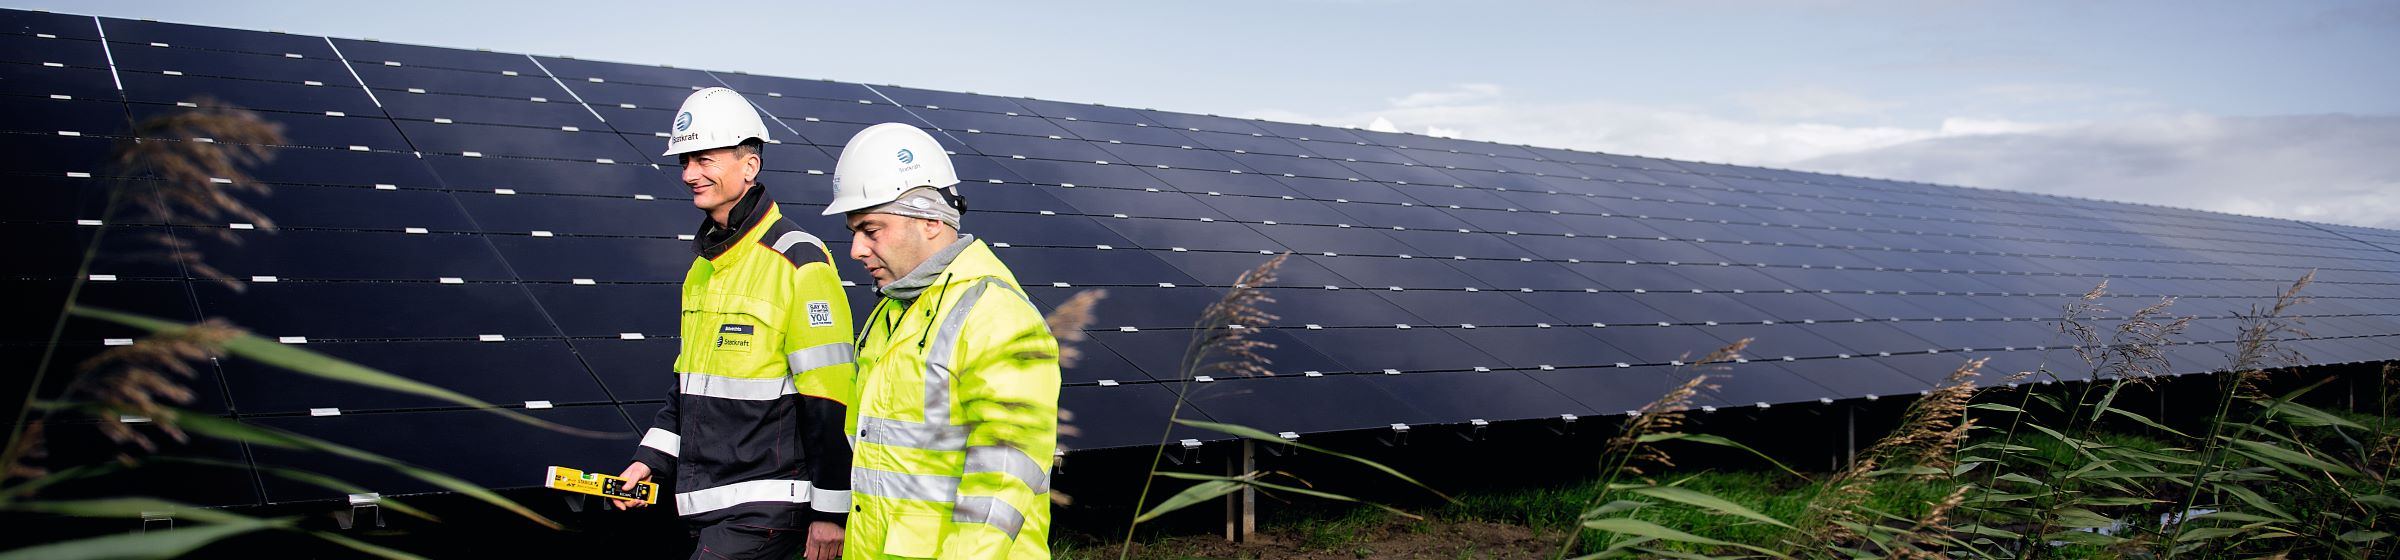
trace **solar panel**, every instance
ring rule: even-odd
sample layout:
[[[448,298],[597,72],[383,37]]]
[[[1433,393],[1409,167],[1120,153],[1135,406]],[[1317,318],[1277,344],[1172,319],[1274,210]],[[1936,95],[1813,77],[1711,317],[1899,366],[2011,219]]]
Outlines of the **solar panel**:
[[[82,302],[185,321],[221,316],[257,333],[583,428],[629,433],[658,408],[676,348],[675,287],[689,259],[694,215],[671,158],[657,155],[671,107],[697,87],[724,85],[742,91],[771,121],[765,178],[791,218],[847,254],[839,219],[817,215],[840,144],[864,126],[893,120],[928,128],[950,149],[974,206],[963,229],[990,241],[1045,311],[1084,289],[1108,289],[1061,395],[1079,430],[1061,439],[1069,450],[1154,445],[1181,388],[1178,366],[1197,314],[1270,254],[1289,253],[1261,330],[1276,378],[1221,377],[1196,387],[1182,415],[1295,433],[1620,414],[1645,404],[1693,371],[1688,362],[1739,339],[1753,342],[1700,402],[1721,408],[1905,395],[1928,388],[1966,358],[1991,357],[1991,372],[2049,367],[2081,376],[2057,328],[2063,305],[2106,280],[2117,315],[2171,296],[2196,320],[2169,353],[2179,374],[2220,364],[2244,313],[2314,269],[2309,339],[2292,341],[2318,364],[2400,357],[2400,232],[2026,194],[1096,105],[0,9],[0,150],[19,202],[0,209],[0,231],[22,241],[0,284],[35,305],[0,331],[0,361],[30,367],[95,235],[106,258],[85,271]],[[200,410],[348,444],[508,488],[542,465],[622,462],[632,440],[565,437],[444,403],[300,377],[232,358],[199,373]],[[286,145],[252,174],[274,192],[242,199],[275,220],[278,232],[220,217],[152,223],[104,209],[107,188],[153,188],[106,165],[132,121],[189,110],[198,95],[243,106],[282,126]],[[251,457],[205,448],[241,464],[307,463],[389,494],[432,490],[417,482],[269,449]],[[245,482],[190,500],[227,506],[331,498],[325,489]],[[182,239],[240,290],[168,261],[120,258],[160,235]],[[89,356],[141,332],[77,320],[61,336],[62,357]],[[874,307],[870,280],[844,260],[853,311]],[[1226,436],[1176,427],[1169,440]]]

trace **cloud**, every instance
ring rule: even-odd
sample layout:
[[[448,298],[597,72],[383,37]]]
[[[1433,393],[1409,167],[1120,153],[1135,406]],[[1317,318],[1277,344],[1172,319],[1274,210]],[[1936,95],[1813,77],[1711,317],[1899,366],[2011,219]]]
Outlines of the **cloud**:
[[[2113,117],[2084,122],[2035,122],[1987,116],[1951,116],[1932,126],[1850,126],[1791,119],[1734,118],[1696,108],[1644,105],[1597,99],[1562,102],[1529,102],[1510,99],[1498,85],[1472,84],[1387,98],[1384,106],[1332,116],[1265,110],[1242,115],[1273,120],[1401,131],[1424,131],[1430,135],[1645,156],[1780,167],[1956,185],[2046,193],[2245,214],[2380,227],[2400,227],[2400,158],[2390,158],[2390,146],[2400,146],[2400,117],[2344,115],[2235,117],[2189,114]],[[2124,90],[2052,85],[1987,88],[2017,98],[2088,99],[2138,95]]]
[[[1784,90],[1752,92],[1729,95],[1728,99],[1747,108],[1759,116],[1768,119],[1784,119],[1793,118],[1806,119],[1871,113],[1898,107],[1897,103],[1873,100],[1843,91],[1822,87],[1811,86]]]
[[[1521,102],[1507,97],[1499,85],[1465,84],[1439,90],[1419,92],[1386,99],[1385,107],[1345,114],[1316,115],[1277,110],[1250,111],[1241,116],[1283,121],[1359,127],[1387,131],[1424,131],[1429,135],[1708,161],[1759,164],[1780,164],[1827,155],[1873,149],[1950,134],[1969,134],[2032,128],[2038,125],[1994,119],[1960,120],[1955,130],[1875,126],[1852,126],[1807,122],[1778,122],[1727,118],[1688,108],[1648,106],[1601,99],[1555,103]]]
[[[1994,101],[2023,104],[2096,101],[2136,97],[2148,93],[2143,90],[2132,88],[2078,84],[2042,83],[2006,83],[1982,86],[1972,89],[1969,95]]]
[[[2343,115],[2235,117],[2191,114],[2147,117],[2019,131],[1942,137],[1792,162],[1792,168],[2143,203],[2234,213],[2378,227],[2400,226],[2400,159],[2390,158],[2391,146],[2400,146],[2400,117]]]
[[[2004,119],[1997,119],[1962,117],[1945,118],[1937,130],[1937,136],[1957,136],[2020,133],[2031,132],[2053,128],[2053,125],[2012,121]]]
[[[1394,107],[1417,107],[1440,106],[1484,101],[1499,97],[1503,91],[1499,85],[1480,83],[1459,84],[1447,90],[1428,92],[1418,92],[1386,100]]]

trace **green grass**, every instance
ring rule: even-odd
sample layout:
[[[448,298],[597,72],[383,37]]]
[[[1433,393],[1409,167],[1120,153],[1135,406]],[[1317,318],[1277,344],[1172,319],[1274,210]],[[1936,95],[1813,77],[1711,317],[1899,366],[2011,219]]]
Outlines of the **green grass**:
[[[1381,536],[1393,531],[1426,531],[1434,523],[1408,521],[1376,508],[1329,505],[1262,509],[1261,528],[1305,550],[1338,555],[1369,554]],[[1596,490],[1589,481],[1555,486],[1463,494],[1455,504],[1417,511],[1438,522],[1472,521],[1524,526],[1557,538],[1572,528]],[[1796,525],[1809,516],[1806,508],[1820,494],[1819,482],[1771,471],[1699,471],[1668,473],[1654,480],[1724,499]],[[1635,511],[1630,516],[1697,535],[1791,552],[1807,550],[1787,529],[1681,505],[1664,503]],[[1921,518],[1963,481],[1944,478],[1916,479],[1894,476],[1875,479],[1863,507],[1910,519]],[[2258,485],[2262,494],[2297,511],[2357,509],[2345,500],[2328,502],[2327,481],[2300,480]],[[2194,443],[2174,441],[2175,437],[2103,432],[2093,437],[2101,444],[2168,455],[2189,455]],[[2068,468],[2089,463],[2062,442],[2024,432],[2015,442],[2037,449],[2032,454]],[[2400,420],[2386,420],[2373,415],[2335,412],[2371,429],[2351,436],[2365,444],[2400,427]],[[2082,545],[2045,549],[2044,558],[2119,558],[2125,553]],[[1061,547],[1059,558],[1114,558],[1116,546],[1087,544],[1083,547]],[[1577,553],[1598,552],[1619,537],[1595,531],[1586,533]],[[2017,462],[2011,471],[2047,479],[2046,475],[2029,461]],[[1183,557],[1170,546],[1137,556],[1164,560]],[[2304,431],[2302,435],[2323,444],[2335,443],[2332,430]],[[1671,547],[1675,550],[1708,553],[1733,553],[1741,551]],[[2194,558],[2215,557],[2227,551],[2204,551]],[[1998,433],[1987,433],[1970,444],[1998,438]],[[1953,513],[1952,523],[1960,523],[1967,510]],[[1609,499],[1638,499],[1634,494],[1620,493]],[[2374,492],[2372,485],[2357,485],[2354,491]],[[2228,465],[2244,462],[2232,457]],[[1819,480],[1831,475],[1811,474]]]
[[[1395,516],[1381,509],[1365,507],[1357,507],[1328,514],[1322,513],[1291,519],[1279,519],[1269,523],[1266,529],[1296,535],[1299,547],[1307,550],[1334,551],[1349,549],[1366,542],[1373,529],[1392,522]]]
[[[1562,530],[1569,527],[1596,490],[1587,484],[1461,496],[1460,503],[1435,513],[1442,518],[1526,525],[1541,530]],[[1820,492],[1818,484],[1778,472],[1748,471],[1673,474],[1660,480],[1735,502],[1777,519],[1793,522],[1805,516],[1807,506]],[[1790,533],[1787,529],[1674,504],[1664,504],[1639,510],[1635,518],[1719,539],[1773,548],[1784,548],[1780,543]],[[1863,506],[1907,517],[1924,516],[1933,504],[1947,497],[1955,486],[1945,480],[1905,480],[1894,477],[1871,484],[1872,495]],[[1594,531],[1585,542],[1585,552],[1603,549],[1610,538]],[[1611,498],[1633,498],[1630,494]]]
[[[2014,444],[2038,449],[2034,455],[2052,464],[2069,465],[2082,465],[2086,463],[2067,443],[2041,436],[2031,430],[2025,430],[2019,433]],[[2096,439],[2102,444],[2155,453],[2189,453],[2189,444],[2179,446],[2165,440],[2139,435],[2116,433],[2100,433]],[[1996,441],[1999,437],[1993,436],[1970,441],[1967,446],[1990,441]]]

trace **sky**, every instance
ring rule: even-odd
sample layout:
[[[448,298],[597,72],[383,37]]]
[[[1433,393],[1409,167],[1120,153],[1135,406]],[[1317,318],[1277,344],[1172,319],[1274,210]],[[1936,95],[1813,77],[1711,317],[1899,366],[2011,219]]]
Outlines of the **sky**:
[[[1356,0],[1092,2],[519,2],[412,0],[386,12],[341,2],[237,0],[201,2],[0,0],[10,7],[454,47],[982,93],[1399,131],[1511,143],[1995,188],[2375,227],[2400,228],[2400,1],[1773,1],[1589,2]]]

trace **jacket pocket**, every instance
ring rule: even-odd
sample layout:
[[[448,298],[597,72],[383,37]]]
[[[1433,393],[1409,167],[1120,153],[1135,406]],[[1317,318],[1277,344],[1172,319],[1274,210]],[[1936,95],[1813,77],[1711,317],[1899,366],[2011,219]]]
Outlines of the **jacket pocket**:
[[[942,531],[947,519],[938,515],[911,512],[895,515],[885,534],[882,553],[889,555],[920,558],[931,558],[938,555],[942,538]]]

